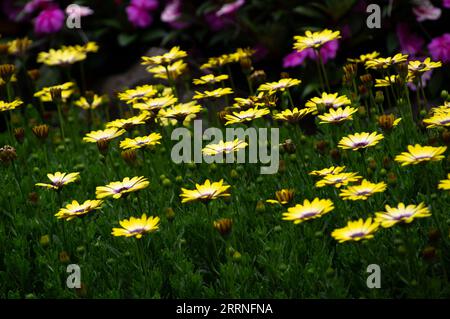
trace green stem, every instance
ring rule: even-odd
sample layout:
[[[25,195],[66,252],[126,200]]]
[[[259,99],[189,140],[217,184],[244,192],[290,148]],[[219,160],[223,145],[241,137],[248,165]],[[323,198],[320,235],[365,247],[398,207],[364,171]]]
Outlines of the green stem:
[[[57,107],[59,120],[61,134],[63,142],[64,144],[65,139],[64,126],[64,122],[63,118],[62,111],[61,103],[59,102],[56,103]]]

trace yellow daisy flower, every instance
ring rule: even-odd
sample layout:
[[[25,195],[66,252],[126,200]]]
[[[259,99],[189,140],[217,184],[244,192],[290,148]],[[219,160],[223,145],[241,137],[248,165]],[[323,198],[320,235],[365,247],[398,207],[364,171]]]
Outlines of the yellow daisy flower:
[[[147,136],[137,137],[133,139],[127,138],[123,141],[120,142],[120,148],[125,149],[140,149],[140,148],[153,146],[157,144],[160,144],[160,139],[161,141],[162,137],[160,133],[151,133],[151,134]]]
[[[255,108],[251,108],[244,111],[236,112],[232,112],[232,114],[228,114],[224,116],[227,121],[225,124],[226,125],[234,124],[239,123],[249,122],[255,119],[260,118],[270,113],[271,112],[267,109],[258,109],[256,106]]]
[[[333,185],[334,187],[339,188],[342,186],[348,185],[349,183],[357,181],[363,177],[360,176],[356,174],[358,173],[348,172],[341,172],[343,173],[332,174],[324,176],[322,179],[316,182],[315,186],[321,188],[319,187],[329,186]]]
[[[332,167],[322,169],[320,170],[314,170],[309,173],[309,175],[323,177],[329,175],[335,175],[340,173],[344,171],[346,167],[344,166],[330,166]]]
[[[106,127],[109,128],[115,128],[129,130],[135,126],[144,124],[148,117],[148,114],[144,113],[140,113],[142,114],[125,119],[119,119],[106,123]]]
[[[50,184],[46,183],[39,183],[35,184],[36,186],[49,188],[50,189],[58,190],[58,191],[64,186],[70,183],[72,183],[78,180],[79,178],[80,173],[79,172],[69,173],[65,173],[57,172],[54,174],[47,174],[48,179],[52,182]]]
[[[341,38],[340,31],[334,31],[327,29],[323,29],[325,30],[314,32],[306,31],[304,36],[294,36],[295,43],[294,44],[294,49],[300,52],[304,50],[309,48],[318,49],[328,42],[337,39]]]
[[[301,109],[295,108],[291,110],[290,109],[286,109],[278,113],[273,115],[273,119],[276,120],[285,121],[291,123],[295,123],[299,121],[312,111],[311,110],[306,108]]]
[[[296,224],[298,224],[308,220],[318,218],[331,211],[335,208],[332,201],[328,199],[322,199],[316,198],[311,202],[306,199],[303,202],[303,204],[297,204],[296,206],[288,208],[287,212],[283,213],[283,220],[292,221]]]
[[[287,88],[295,86],[298,86],[301,82],[301,80],[290,78],[284,78],[282,79],[281,79],[277,82],[271,82],[259,85],[258,91],[262,92],[266,92],[271,95],[272,94],[276,92],[284,92]]]
[[[41,52],[38,54],[37,63],[43,63],[50,66],[66,66],[85,60],[87,56],[85,51],[81,51],[71,46],[67,46],[56,50],[54,49],[50,49],[49,52]]]
[[[139,218],[132,217],[129,219],[125,219],[119,222],[119,223],[122,228],[112,228],[112,235],[117,237],[120,236],[131,237],[135,237],[138,239],[142,238],[142,236],[148,233],[154,232],[159,229],[160,218],[158,217],[151,216],[147,218],[146,214],[144,214]]]
[[[236,138],[234,141],[226,141],[228,142],[221,141],[217,144],[209,144],[204,148],[202,149],[202,153],[205,155],[214,156],[220,154],[226,154],[236,152],[240,150],[240,149],[244,149],[248,144],[244,141],[242,141]]]
[[[346,200],[354,200],[352,201],[361,200],[367,200],[367,198],[378,192],[384,192],[387,187],[386,183],[382,182],[378,183],[372,183],[364,179],[360,185],[349,186],[345,189],[341,190],[339,196]]]
[[[253,108],[256,107],[271,107],[276,106],[277,97],[273,96],[265,95],[264,92],[260,92],[257,96],[250,96],[247,98],[240,98],[238,97],[234,98],[235,104],[234,102],[233,107],[243,109]]]
[[[364,54],[359,56],[359,58],[352,59],[348,59],[349,62],[357,63],[361,63],[363,64],[367,61],[372,60],[378,57],[380,54],[379,52],[373,51],[372,53]]]
[[[172,95],[169,95],[165,96],[148,99],[143,102],[133,104],[133,108],[147,111],[157,113],[160,109],[165,108],[174,104],[177,103],[178,99]]]
[[[428,56],[423,62],[421,61],[416,60],[412,61],[409,61],[408,66],[408,71],[415,75],[429,71],[435,68],[438,68],[442,66],[442,64],[440,61],[436,62],[432,62],[430,58]]]
[[[83,138],[83,141],[86,142],[96,143],[100,141],[108,142],[109,141],[120,136],[125,133],[125,130],[113,127],[114,128],[108,128],[104,130],[99,130],[90,132],[85,135],[87,136]]]
[[[140,86],[137,86],[137,87],[133,89],[129,89],[123,92],[118,93],[118,97],[121,101],[125,101],[128,104],[132,104],[141,102],[145,102],[148,98],[155,96],[158,91],[157,90],[154,86],[150,85],[144,85]]]
[[[181,50],[179,46],[176,46],[172,48],[168,52],[162,55],[149,57],[143,56],[142,59],[142,65],[148,65],[153,66],[157,65],[162,66],[166,66],[173,63],[174,62],[187,56],[187,55],[186,51]]]
[[[450,173],[449,175],[448,173],[447,178],[448,179],[440,180],[438,187],[438,189],[446,190],[450,190]]]
[[[77,217],[83,217],[87,214],[95,210],[101,209],[103,201],[101,200],[87,200],[81,204],[77,201],[73,199],[72,203],[67,204],[64,208],[61,208],[55,216],[59,219],[65,219],[67,222]]]
[[[75,100],[74,105],[79,107],[85,110],[94,110],[104,102],[104,98],[103,96],[99,96],[96,94],[91,95],[93,96],[84,97],[80,97],[76,102]]]
[[[4,112],[14,110],[16,109],[24,103],[19,99],[17,99],[11,102],[1,101],[0,102],[0,112]]]
[[[165,109],[161,109],[158,114],[159,117],[162,118],[170,119],[174,119],[180,122],[184,121],[188,116],[190,116],[195,115],[202,111],[203,108],[199,105],[198,105],[196,101],[192,101],[190,102],[178,104],[169,108]]]
[[[365,222],[362,218],[356,221],[349,221],[346,227],[340,228],[333,231],[331,235],[340,243],[347,241],[359,241],[363,239],[370,239],[374,237],[374,233],[379,229],[379,224],[372,221],[372,218],[368,218]]]
[[[402,166],[411,165],[411,164],[415,165],[423,162],[432,161],[441,161],[444,157],[443,153],[446,151],[447,147],[443,146],[439,147],[426,146],[422,146],[418,144],[414,145],[408,145],[408,152],[403,152],[395,157],[395,161],[399,162]]]
[[[155,78],[158,78],[168,80],[167,72],[169,75],[171,80],[174,80],[178,78],[187,71],[187,64],[181,60],[179,60],[167,66],[168,67],[162,66],[150,67],[146,69],[148,72],[153,74]]]
[[[194,94],[193,99],[200,100],[198,99],[213,98],[217,98],[221,97],[225,95],[233,94],[234,93],[232,89],[230,88],[219,88],[212,91],[207,91],[201,92],[195,91],[195,96]]]
[[[25,37],[26,38],[21,38],[13,40],[7,43],[8,47],[8,54],[19,56],[20,55],[24,55],[30,46],[32,45],[33,41]]]
[[[381,57],[372,59],[365,62],[365,67],[369,69],[385,69],[392,65],[393,65],[397,64],[401,62],[405,62],[407,60],[408,56],[407,54],[403,54],[399,53],[392,57],[383,58]]]
[[[198,79],[194,79],[193,82],[194,85],[201,85],[218,83],[228,79],[230,77],[227,75],[220,75],[216,76],[213,74],[208,74],[203,76]]]
[[[285,205],[293,201],[294,195],[294,190],[290,189],[282,189],[278,191],[276,191],[275,195],[276,199],[270,199],[266,200],[267,203],[274,204]]]
[[[53,101],[52,94],[51,92],[55,90],[60,90],[61,94],[61,101],[66,102],[74,92],[75,90],[75,83],[73,82],[66,82],[66,83],[49,87],[45,87],[39,91],[34,94],[34,96],[39,98],[43,102],[49,102]]]
[[[150,183],[149,183],[148,179],[142,176],[140,177],[135,177],[131,178],[127,177],[120,181],[112,182],[105,186],[100,186],[96,187],[96,199],[102,199],[108,197],[112,197],[116,199],[127,196],[129,193],[137,191],[144,189],[148,187]]]
[[[391,207],[388,205],[385,206],[386,212],[377,212],[376,215],[375,222],[379,223],[382,227],[387,228],[391,227],[398,223],[410,223],[416,218],[422,218],[431,216],[431,212],[429,208],[427,208],[423,202],[418,205],[409,205],[407,206],[403,203],[399,203],[397,207]]]
[[[373,146],[377,144],[384,138],[382,134],[378,134],[375,132],[371,133],[364,132],[358,133],[348,135],[347,137],[343,137],[338,144],[338,147],[345,149],[350,149],[354,151],[365,148]]]
[[[352,115],[357,112],[357,109],[348,106],[344,108],[346,109],[341,108],[341,107],[337,109],[330,108],[328,112],[329,113],[325,113],[322,115],[318,115],[318,117],[321,121],[318,123],[323,124],[332,124],[341,123],[348,120],[353,120],[353,119]]]
[[[179,195],[182,199],[182,203],[184,203],[192,201],[196,201],[207,202],[211,200],[215,199],[219,197],[230,197],[228,190],[231,186],[223,184],[223,179],[218,182],[211,183],[208,178],[202,185],[196,184],[196,190],[190,190],[183,188],[181,189],[182,193]]]
[[[429,118],[423,120],[423,122],[427,127],[428,128],[442,127],[446,127],[450,126],[450,111],[446,111],[448,112],[440,112],[436,113],[432,116]]]
[[[321,109],[325,110],[331,108],[337,109],[337,108],[352,104],[351,101],[344,95],[338,97],[338,93],[329,93],[323,92],[321,97],[315,97],[306,102],[305,106],[310,109],[313,114],[317,114]]]

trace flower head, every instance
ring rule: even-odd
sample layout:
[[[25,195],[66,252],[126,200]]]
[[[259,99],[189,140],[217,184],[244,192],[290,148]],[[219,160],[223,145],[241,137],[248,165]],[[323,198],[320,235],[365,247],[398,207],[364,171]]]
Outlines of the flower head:
[[[109,128],[116,128],[120,129],[129,130],[135,126],[145,124],[146,119],[148,118],[148,114],[144,113],[139,114],[139,115],[124,119],[117,119],[113,121],[106,123],[106,127]]]
[[[328,199],[322,199],[316,198],[310,202],[309,200],[305,199],[302,204],[297,204],[296,206],[288,208],[287,212],[283,213],[283,220],[292,221],[296,224],[312,219],[318,218],[331,211],[335,208],[332,201]]]
[[[193,201],[197,201],[208,202],[215,199],[219,197],[229,197],[230,195],[228,191],[230,187],[229,185],[224,185],[223,179],[218,182],[212,182],[208,179],[202,184],[196,184],[196,189],[192,190],[187,190],[189,189],[182,188],[182,193],[179,195],[182,199],[182,203]]]
[[[98,186],[96,189],[96,195],[97,199],[102,199],[108,197],[112,197],[116,199],[127,196],[129,193],[137,191],[144,189],[148,187],[150,183],[149,183],[148,179],[142,176],[140,177],[135,177],[131,178],[127,177],[120,181],[112,182],[105,186]]]
[[[240,150],[245,148],[248,144],[247,143],[236,138],[235,140],[231,141],[226,141],[228,142],[221,141],[217,144],[209,144],[204,148],[202,149],[202,153],[205,155],[214,156],[220,154],[226,154],[236,152]]]
[[[168,80],[168,73],[170,78],[170,79],[174,80],[178,78],[183,74],[185,73],[187,69],[187,64],[182,60],[180,60],[166,66],[160,65],[152,67],[153,66],[147,67],[147,69],[146,70],[154,75],[155,78],[158,78]]]
[[[430,61],[432,60],[428,57],[423,61],[418,60],[410,61],[409,60],[408,67],[408,71],[414,75],[418,75],[419,73],[423,73],[431,70],[435,68],[438,68],[442,66],[442,64],[440,61],[436,62]]]
[[[266,200],[267,203],[274,204],[284,205],[288,204],[293,201],[294,195],[294,190],[290,189],[282,189],[278,191],[275,194],[276,199],[270,199]]]
[[[438,189],[449,190],[450,190],[450,174],[448,174],[447,177],[447,179],[444,179],[439,182]]]
[[[34,96],[39,98],[42,102],[49,102],[54,101],[54,97],[52,93],[52,92],[56,91],[60,92],[60,97],[63,102],[66,102],[71,96],[74,93],[75,89],[75,83],[73,82],[66,82],[66,83],[49,87],[45,87],[39,91],[34,94]]]
[[[338,147],[345,149],[357,150],[373,146],[377,144],[384,138],[382,134],[379,134],[375,132],[371,133],[364,132],[358,133],[348,135],[347,137],[343,137],[339,142]]]
[[[64,219],[68,221],[78,217],[83,217],[92,211],[101,209],[103,201],[99,200],[87,200],[81,204],[77,201],[73,199],[72,203],[67,204],[64,208],[61,208],[55,216],[59,219]]]
[[[128,104],[132,104],[141,102],[145,102],[150,98],[151,98],[156,95],[157,91],[155,87],[151,85],[143,85],[141,86],[137,86],[137,87],[133,89],[129,89],[123,92],[118,93],[118,97],[121,101],[125,101]]]
[[[96,143],[100,141],[107,142],[108,142],[113,139],[118,137],[125,133],[125,130],[114,127],[110,128],[108,128],[104,130],[93,131],[85,135],[87,136],[83,138],[83,141],[86,142]]]
[[[266,92],[270,95],[276,92],[284,92],[287,88],[295,86],[298,86],[301,82],[301,80],[289,78],[283,78],[276,82],[271,82],[259,85],[258,91],[262,92]]]
[[[270,113],[271,112],[267,109],[258,109],[256,106],[255,108],[251,108],[244,111],[236,112],[232,112],[232,114],[228,114],[224,116],[227,121],[225,125],[229,125],[232,124],[249,122],[261,117]]]
[[[325,30],[314,32],[306,31],[304,36],[294,36],[294,48],[298,51],[302,51],[309,48],[318,49],[328,42],[336,39],[340,38],[340,31],[334,31],[327,29],[323,29]]]
[[[47,174],[48,179],[52,182],[50,184],[46,183],[39,183],[35,184],[36,186],[49,188],[50,189],[59,190],[64,186],[70,183],[72,183],[78,180],[79,178],[80,173],[76,172],[72,173],[65,173],[57,172],[54,174]]]
[[[176,103],[177,103],[178,99],[172,95],[171,94],[166,96],[165,96],[146,99],[145,101],[133,104],[133,108],[145,111],[154,112],[152,113],[157,113],[160,109],[168,107]]]
[[[273,115],[273,119],[275,120],[284,121],[291,123],[295,123],[299,121],[303,118],[308,114],[311,113],[311,109],[305,108],[301,109],[295,108],[291,110],[290,109],[286,109],[278,113]]]
[[[112,235],[115,236],[136,237],[138,240],[145,234],[149,233],[154,232],[159,229],[160,218],[151,216],[147,218],[146,214],[144,214],[139,218],[132,217],[129,219],[125,219],[119,222],[119,223],[122,228],[112,228]]]
[[[221,97],[225,95],[233,94],[234,93],[232,89],[230,88],[219,88],[212,91],[208,91],[200,92],[196,91],[194,96],[193,99],[197,100],[201,99],[210,98],[217,98]]]
[[[166,66],[173,63],[174,62],[187,56],[187,55],[186,51],[181,50],[180,47],[176,46],[172,48],[171,48],[168,52],[162,55],[149,57],[145,56],[142,57],[142,65],[146,65],[153,66],[159,65]]]
[[[372,60],[376,58],[380,55],[380,53],[376,51],[371,52],[373,53],[363,54],[361,55],[357,58],[352,59],[348,59],[349,62],[356,63],[360,63],[364,64],[367,61]]]
[[[125,149],[137,149],[145,147],[150,147],[159,144],[162,137],[160,133],[151,133],[151,134],[147,136],[137,137],[133,139],[127,138],[123,141],[121,141],[120,146],[120,148]]]
[[[51,48],[48,52],[40,52],[37,59],[37,63],[43,63],[50,66],[67,66],[86,59],[87,55],[84,50],[80,50],[72,46],[64,47],[56,50]]]
[[[11,102],[1,101],[0,102],[0,112],[4,112],[14,110],[16,109],[24,103],[19,99],[17,99]]]
[[[194,79],[193,82],[194,85],[201,85],[218,83],[228,79],[229,77],[227,74],[215,76],[214,74],[208,74],[203,76],[198,79]]]
[[[446,151],[447,147],[443,146],[439,147],[426,146],[422,146],[418,144],[413,145],[408,145],[408,152],[403,152],[395,157],[395,161],[399,162],[403,166],[414,164],[413,165],[429,161],[441,161],[444,157],[443,153]]]
[[[387,187],[386,183],[382,182],[378,183],[372,183],[364,179],[360,185],[355,185],[349,186],[345,189],[341,190],[340,196],[345,200],[367,200],[367,198],[378,192],[384,192]]]
[[[331,235],[340,243],[347,241],[359,241],[363,239],[370,239],[374,237],[374,233],[379,229],[379,224],[372,221],[372,218],[368,218],[365,222],[362,218],[356,221],[349,221],[346,227],[334,230]]]
[[[351,101],[344,95],[338,97],[338,93],[329,93],[323,92],[321,97],[315,97],[306,102],[305,106],[310,109],[313,114],[317,114],[319,111],[329,109],[327,108],[332,108],[336,109],[351,104]]]
[[[55,33],[59,31],[63,28],[65,19],[64,13],[57,5],[53,5],[48,7],[41,11],[34,21],[34,29],[37,34],[48,34]]]
[[[395,116],[394,114],[390,114],[388,115],[384,114],[380,116],[379,116],[377,120],[378,125],[383,129],[383,130],[388,131],[392,129],[398,125],[402,119],[403,118],[395,118]]]
[[[323,124],[332,124],[341,123],[344,121],[351,120],[353,119],[352,115],[357,112],[357,109],[348,106],[343,109],[341,107],[337,109],[330,108],[328,112],[329,113],[325,113],[322,115],[318,115],[318,117],[321,121],[318,123]]]
[[[181,103],[165,109],[161,109],[157,115],[162,118],[178,120],[180,122],[184,121],[187,117],[194,116],[204,109],[195,101],[185,103]]]
[[[104,97],[93,93],[88,95],[80,97],[77,101],[74,102],[74,105],[79,107],[85,110],[94,110],[104,102]]]
[[[450,33],[446,33],[441,36],[433,38],[431,42],[428,45],[428,49],[433,59],[436,60],[446,63],[450,62]]]
[[[323,177],[329,175],[333,175],[338,174],[344,171],[345,167],[346,166],[330,166],[332,167],[322,169],[320,170],[315,170],[310,172],[309,175],[318,176]]]
[[[315,185],[320,188],[321,187],[333,185],[337,188],[347,185],[352,182],[358,181],[362,177],[356,174],[358,173],[350,172],[343,172],[341,173],[330,174],[325,176],[321,179],[322,180],[317,181]]]
[[[388,205],[385,206],[386,212],[377,212],[376,215],[375,222],[379,223],[382,227],[387,228],[391,227],[398,223],[410,223],[416,218],[422,218],[431,216],[430,210],[423,202],[418,205],[409,205],[407,206],[403,203],[399,203],[397,207],[391,207]]]

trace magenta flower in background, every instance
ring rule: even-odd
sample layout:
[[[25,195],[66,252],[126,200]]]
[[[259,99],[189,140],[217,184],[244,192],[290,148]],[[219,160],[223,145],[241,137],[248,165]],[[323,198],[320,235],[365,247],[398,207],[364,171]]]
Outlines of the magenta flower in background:
[[[140,7],[134,6],[135,5],[130,5],[126,7],[126,11],[128,19],[135,27],[141,28],[145,28],[149,26],[153,21],[153,19],[149,11],[145,10]]]
[[[450,8],[450,0],[443,0],[442,2],[442,6],[445,8]]]
[[[445,63],[446,63],[450,62],[450,33],[446,33],[439,37],[434,38],[428,45],[428,49],[434,61],[435,60],[439,60]]]
[[[224,5],[216,12],[216,16],[219,17],[226,15],[231,15],[235,13],[239,8],[245,4],[245,0],[238,0]]]
[[[337,51],[339,47],[339,44],[338,40],[333,40],[326,43],[320,48],[319,52],[323,62],[325,63],[332,59],[336,58]],[[317,58],[316,54],[315,56],[314,54],[314,58]]]
[[[291,67],[295,67],[301,65],[307,59],[317,60],[317,55],[314,49],[309,48],[300,52],[296,51],[291,52],[291,53],[284,57],[283,62],[283,67],[286,68]],[[324,63],[328,62],[330,60],[335,58],[339,47],[339,43],[338,40],[333,40],[327,43],[318,51]]]
[[[77,6],[70,5],[66,7],[65,11],[68,16],[73,15],[77,15],[81,17],[83,17],[91,15],[95,12],[94,11],[88,7],[84,6],[77,5]]]
[[[421,22],[427,20],[436,20],[440,18],[441,14],[441,9],[433,6],[433,5],[430,1],[426,0],[425,1],[421,0],[422,1],[416,1],[417,5],[413,8],[413,12],[416,16],[416,21]]]
[[[172,28],[178,29],[182,29],[188,26],[190,24],[186,22],[181,20],[182,14],[181,7],[182,5],[181,0],[172,0],[167,3],[162,13],[161,14],[161,21],[162,21],[169,24]]]
[[[63,27],[65,19],[65,14],[60,8],[55,5],[53,5],[41,11],[34,21],[34,29],[37,34],[48,34],[55,33],[61,30]]]
[[[283,68],[297,67],[298,66],[302,64],[309,55],[310,53],[307,51],[311,49],[307,49],[300,52],[295,50],[283,58]]]
[[[232,24],[233,20],[234,20],[234,16],[240,7],[241,7],[245,4],[245,0],[238,0],[233,2],[225,4],[219,8],[216,11],[212,11],[205,14],[205,19],[208,24],[213,31],[217,31],[222,29],[226,26]]]
[[[399,23],[396,28],[396,33],[398,38],[402,53],[411,55],[415,55],[420,52],[424,44],[424,39],[416,34],[412,33],[406,23]]]
[[[159,5],[159,4],[158,0],[131,0],[130,6],[138,7],[144,10],[152,11],[157,9]]]
[[[23,11],[24,12],[28,14],[30,14],[38,10],[45,9],[49,7],[51,4],[53,7],[53,1],[51,0],[34,0],[30,1],[24,6]]]

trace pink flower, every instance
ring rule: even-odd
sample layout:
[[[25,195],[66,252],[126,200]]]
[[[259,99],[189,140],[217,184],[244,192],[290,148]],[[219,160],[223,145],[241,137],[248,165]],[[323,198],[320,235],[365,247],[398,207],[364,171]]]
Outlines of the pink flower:
[[[218,17],[215,12],[210,12],[206,14],[205,15],[205,19],[212,31],[219,31],[232,22],[232,20],[225,17]]]
[[[337,39],[328,42],[323,45],[322,48],[320,48],[319,52],[322,59],[323,63],[325,63],[330,60],[335,58],[336,56],[337,51],[339,47],[339,43]],[[316,54],[314,57],[317,58]]]
[[[137,7],[138,7],[145,10],[152,11],[157,9],[159,4],[158,1],[159,0],[131,0],[130,6],[131,5]]]
[[[442,6],[445,8],[450,8],[450,0],[443,0],[442,2]]]
[[[172,0],[167,3],[162,13],[161,14],[161,21],[162,21],[169,24],[172,28],[178,29],[182,29],[188,26],[190,24],[181,20],[182,15],[181,8],[181,1],[179,0]]]
[[[397,26],[396,31],[399,41],[402,53],[411,55],[415,55],[420,52],[422,47],[424,44],[424,39],[413,33],[409,29],[408,25],[405,23],[399,23]]]
[[[450,33],[446,33],[439,37],[434,38],[428,45],[428,49],[434,61],[435,60],[439,60],[445,63],[446,63],[450,62]]]
[[[58,32],[62,29],[64,24],[65,18],[64,12],[58,7],[55,5],[42,10],[36,18],[34,22],[34,29],[37,34],[49,34]]]
[[[126,11],[128,19],[135,27],[141,28],[145,28],[149,26],[153,22],[153,18],[148,11],[141,8],[133,5],[130,5],[126,7]]]
[[[307,49],[300,52],[295,50],[283,58],[283,68],[295,67],[301,65],[309,55],[311,53],[307,51],[312,49]]]
[[[420,1],[418,6],[417,6],[413,8],[413,12],[416,16],[416,21],[421,22],[427,20],[436,20],[440,18],[441,14],[441,9],[433,6],[433,4],[428,0],[424,0],[426,1]]]
[[[226,15],[230,15],[235,13],[241,6],[245,4],[245,0],[238,0],[224,5],[216,12],[216,16],[219,17]]]
[[[23,9],[23,12],[30,14],[39,9],[44,9],[51,5],[52,4],[52,0],[32,0],[27,3]]]

